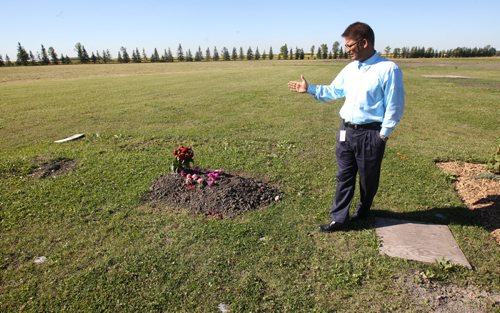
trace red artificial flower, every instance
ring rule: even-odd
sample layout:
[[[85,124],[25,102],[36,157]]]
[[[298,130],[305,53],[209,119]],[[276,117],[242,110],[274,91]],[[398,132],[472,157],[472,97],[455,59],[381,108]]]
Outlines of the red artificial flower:
[[[177,157],[178,160],[182,161],[186,160],[190,160],[193,158],[194,154],[194,153],[191,147],[180,146],[173,150],[173,155]]]

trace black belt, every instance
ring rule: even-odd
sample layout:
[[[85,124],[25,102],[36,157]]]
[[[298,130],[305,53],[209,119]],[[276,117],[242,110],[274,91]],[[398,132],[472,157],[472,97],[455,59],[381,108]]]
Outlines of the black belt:
[[[343,122],[344,126],[349,128],[356,129],[361,129],[380,130],[381,128],[381,124],[383,124],[379,122],[375,122],[364,124],[354,124],[347,122]]]

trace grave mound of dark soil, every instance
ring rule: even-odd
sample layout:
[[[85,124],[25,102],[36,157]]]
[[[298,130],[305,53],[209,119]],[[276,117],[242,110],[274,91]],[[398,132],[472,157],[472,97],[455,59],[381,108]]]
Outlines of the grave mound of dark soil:
[[[155,207],[176,208],[187,208],[194,213],[221,218],[231,218],[248,211],[255,210],[267,206],[273,202],[281,199],[282,193],[277,187],[252,179],[226,173],[221,173],[218,178],[216,183],[211,186],[204,186],[196,185],[190,188],[185,183],[185,178],[177,174],[170,174],[159,177],[151,186],[149,191],[143,198]],[[207,173],[197,172],[202,175]]]
[[[77,167],[77,163],[73,160],[65,158],[58,158],[58,159],[43,163],[37,166],[33,171],[31,175],[37,179],[42,179],[55,176],[59,176],[64,174],[73,170]]]

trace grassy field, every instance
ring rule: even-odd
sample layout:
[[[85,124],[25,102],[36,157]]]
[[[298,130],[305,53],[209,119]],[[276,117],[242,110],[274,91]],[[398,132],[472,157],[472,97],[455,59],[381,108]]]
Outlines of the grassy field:
[[[347,233],[319,234],[316,225],[327,221],[335,184],[335,134],[341,102],[319,103],[309,96],[290,93],[285,84],[303,74],[310,82],[328,84],[346,62],[282,61],[163,64],[88,65],[0,68],[0,311],[115,311],[217,312],[219,303],[225,303],[233,312],[428,311],[426,301],[411,297],[399,278],[421,271],[445,283],[460,286],[472,285],[487,291],[500,291],[500,249],[488,236],[488,232],[478,224],[478,215],[467,210],[453,190],[449,177],[434,165],[435,160],[486,161],[494,151],[499,139],[500,58],[447,60],[407,60],[399,62],[404,72],[407,103],[405,116],[388,143],[382,170],[381,184],[374,205],[377,215],[441,223],[435,214],[444,215],[456,239],[475,270],[456,267],[450,270],[436,264],[426,264],[381,256],[372,220]],[[181,144],[193,146],[196,164],[262,179],[282,187],[285,199],[269,207],[231,220],[220,220],[148,207],[140,199],[155,179],[168,172],[173,148]],[[53,160],[62,157],[74,159],[79,167],[65,175],[36,181],[29,173],[42,160]],[[83,132],[86,139],[59,145],[52,141]],[[471,79],[426,78],[422,75],[463,75]],[[34,264],[36,256],[47,256],[44,264]]]

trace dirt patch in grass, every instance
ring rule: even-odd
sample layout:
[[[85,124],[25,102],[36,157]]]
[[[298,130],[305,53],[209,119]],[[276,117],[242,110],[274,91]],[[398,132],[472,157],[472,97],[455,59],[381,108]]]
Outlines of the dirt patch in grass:
[[[397,278],[398,282],[408,293],[410,297],[421,304],[428,306],[430,312],[446,312],[465,313],[474,312],[478,313],[483,312],[490,312],[500,306],[500,294],[493,292],[488,292],[472,285],[462,287],[451,284],[446,284],[435,281],[429,280],[423,272],[412,271],[407,275]]]
[[[483,79],[475,78],[467,76],[455,75],[422,75],[422,77],[441,80],[442,81],[452,83],[457,86],[462,87],[479,88],[483,88],[490,89],[493,91],[498,91],[500,88],[500,82],[496,81],[488,81]]]
[[[454,187],[464,203],[468,208],[479,212],[480,220],[483,226],[491,232],[491,237],[498,243],[500,243],[500,175],[489,172],[484,164],[476,164],[461,162],[440,162],[436,164],[445,172],[449,174],[454,181]]]
[[[431,78],[440,78],[457,79],[469,79],[472,77],[457,75],[422,75],[422,77]]]
[[[75,169],[77,165],[76,161],[70,159],[64,158],[60,158],[50,161],[43,162],[36,167],[31,174],[34,178],[39,179],[44,179],[50,177],[60,176],[69,172]]]
[[[221,173],[217,179],[217,182],[211,186],[203,185],[205,186],[196,185],[189,187],[185,182],[185,178],[177,174],[170,174],[159,177],[151,186],[149,192],[145,195],[144,199],[155,207],[160,207],[168,209],[183,208],[187,208],[193,213],[220,218],[231,218],[248,211],[259,209],[281,199],[282,193],[278,188],[269,184],[253,179],[227,173]],[[204,175],[206,172],[198,172],[199,175]]]
[[[485,81],[474,79],[455,79],[451,81],[457,86],[461,87],[480,88],[484,88],[496,92],[500,91],[500,82],[494,81]]]
[[[494,63],[495,58],[491,58],[486,62],[475,62],[471,59],[466,60],[462,59],[463,62],[456,60],[452,60],[446,61],[446,58],[439,61],[430,59],[426,60],[416,59],[398,59],[394,61],[397,63],[405,67],[447,67],[452,68],[456,70],[459,69],[472,68],[477,69],[475,68],[493,69],[500,68],[500,64],[498,62]]]

